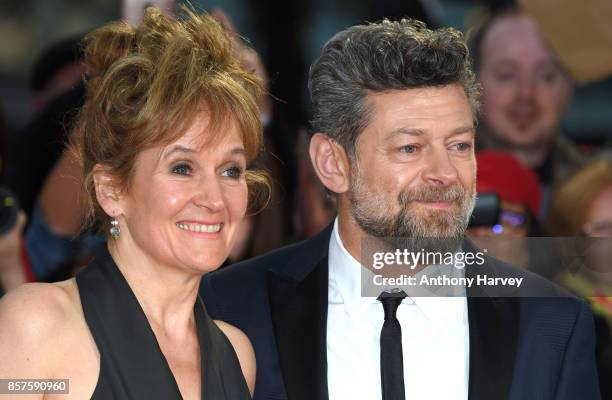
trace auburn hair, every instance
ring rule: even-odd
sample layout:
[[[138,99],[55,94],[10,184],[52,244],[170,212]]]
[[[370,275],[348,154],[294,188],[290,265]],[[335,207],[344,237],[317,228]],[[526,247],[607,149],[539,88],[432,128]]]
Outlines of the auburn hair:
[[[612,160],[594,160],[578,172],[558,190],[554,198],[550,213],[547,218],[545,226],[547,234],[554,236],[575,236],[581,234],[592,205],[596,198],[606,189],[612,186]]]
[[[168,145],[181,137],[197,117],[205,113],[209,123],[209,131],[215,135],[224,134],[219,128],[230,119],[236,122],[241,131],[248,162],[254,160],[262,148],[262,129],[258,101],[263,91],[262,83],[254,74],[243,67],[232,51],[231,39],[220,24],[209,15],[199,15],[183,6],[181,16],[176,19],[166,16],[156,6],[145,9],[142,25],[136,27],[124,22],[112,22],[94,31],[84,38],[86,101],[78,116],[69,146],[82,164],[84,184],[88,200],[88,223],[97,219],[107,227],[108,219],[96,200],[93,171],[96,164],[102,164],[117,178],[121,190],[128,190],[136,159],[140,152],[151,147]],[[269,193],[270,187],[266,174],[259,171],[246,171],[246,177],[250,200],[261,200],[264,187]]]

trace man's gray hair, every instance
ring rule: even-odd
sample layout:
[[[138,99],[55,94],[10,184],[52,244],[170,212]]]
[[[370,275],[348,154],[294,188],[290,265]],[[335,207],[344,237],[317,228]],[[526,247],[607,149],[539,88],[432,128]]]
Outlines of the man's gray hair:
[[[408,19],[390,21],[386,19],[379,23],[353,26],[337,34],[326,43],[319,57],[311,66],[309,76],[309,89],[313,107],[312,132],[324,133],[340,143],[351,157],[355,157],[357,139],[369,122],[372,110],[366,99],[367,93],[415,88],[442,87],[451,84],[458,84],[463,87],[476,117],[480,102],[480,89],[472,72],[467,47],[460,32],[452,28],[430,30],[420,21]]]

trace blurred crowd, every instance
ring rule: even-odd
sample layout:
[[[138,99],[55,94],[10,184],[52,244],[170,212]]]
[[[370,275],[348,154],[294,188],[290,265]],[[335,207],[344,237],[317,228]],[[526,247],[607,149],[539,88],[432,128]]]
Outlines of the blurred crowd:
[[[601,370],[611,374],[612,267],[594,268],[570,274],[553,266],[542,266],[528,238],[551,237],[612,238],[612,149],[603,145],[581,149],[564,133],[561,124],[579,79],[567,56],[555,52],[550,35],[527,0],[519,3],[492,1],[489,14],[468,31],[475,72],[484,90],[477,134],[478,191],[479,197],[468,234],[476,243],[491,249],[494,255],[515,265],[530,269],[558,282],[591,302],[598,330],[598,354]],[[2,136],[0,242],[0,286],[6,291],[26,281],[55,281],[72,276],[105,241],[96,226],[84,229],[81,223],[84,211],[82,181],[74,156],[64,148],[71,129],[71,124],[84,100],[81,37],[71,37],[52,45],[39,56],[31,75],[31,107],[33,119],[19,132],[9,134],[0,114],[0,132]],[[265,207],[251,212],[244,222],[228,263],[250,258],[286,244],[310,237],[327,226],[335,217],[335,204],[315,175],[307,152],[308,126],[295,120],[291,112],[284,114],[284,103],[276,98],[275,88],[268,87],[270,93],[260,106],[265,130],[265,151],[254,167],[265,170],[272,179],[272,196]],[[275,69],[273,75],[268,73],[260,55],[241,45],[242,40],[228,16],[220,9],[212,13],[232,33],[238,57],[265,81],[291,79]],[[441,23],[425,6],[403,11],[388,5],[388,9],[374,11],[369,20],[402,15],[424,19],[434,26]],[[612,393],[604,378],[601,383],[604,398],[612,398]]]

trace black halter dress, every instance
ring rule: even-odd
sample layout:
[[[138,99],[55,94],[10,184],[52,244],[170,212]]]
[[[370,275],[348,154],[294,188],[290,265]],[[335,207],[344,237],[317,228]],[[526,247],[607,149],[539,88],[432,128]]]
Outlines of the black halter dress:
[[[100,353],[100,370],[98,380],[92,399],[122,399],[170,400],[182,398],[176,381],[142,309],[130,287],[105,248],[76,277],[81,301],[86,321]],[[208,400],[250,400],[250,395],[235,352],[230,342],[208,315],[202,302],[198,296],[194,310],[201,355],[201,398]]]

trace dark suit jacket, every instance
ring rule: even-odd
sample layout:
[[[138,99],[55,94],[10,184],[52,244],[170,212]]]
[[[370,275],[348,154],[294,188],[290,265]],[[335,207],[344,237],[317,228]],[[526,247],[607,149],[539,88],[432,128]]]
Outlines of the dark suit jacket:
[[[327,381],[326,332],[328,291],[328,249],[331,231],[331,226],[310,240],[280,249],[254,259],[239,263],[210,274],[203,279],[201,293],[208,311],[214,318],[223,320],[238,327],[248,335],[255,349],[257,364],[255,399],[323,400],[328,398]],[[567,296],[559,289],[534,275],[489,259],[484,266],[490,274],[499,276],[508,274],[525,277],[529,285],[541,285],[540,292],[549,297],[531,298],[505,297],[468,297],[468,314],[470,341],[469,358],[469,400],[532,399],[599,399],[599,393],[594,351],[595,343],[592,317],[587,306],[583,301]]]

